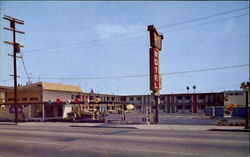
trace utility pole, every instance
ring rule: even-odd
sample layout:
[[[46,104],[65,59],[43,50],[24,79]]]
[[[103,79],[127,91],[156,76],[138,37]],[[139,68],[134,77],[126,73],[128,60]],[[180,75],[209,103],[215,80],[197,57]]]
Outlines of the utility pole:
[[[246,105],[245,103],[246,107],[245,108],[246,118],[245,125],[245,129],[249,129],[250,128],[249,123],[249,98],[248,100],[249,96],[250,92],[249,94],[250,88],[250,82],[245,82],[241,83],[240,89],[241,88],[242,88],[246,95],[245,100]]]
[[[16,30],[16,23],[19,24],[23,25],[25,21],[21,20],[8,16],[4,15],[3,19],[8,20],[10,23],[10,28],[8,28],[4,27],[5,30],[8,30],[13,32],[13,42],[4,41],[4,43],[9,44],[13,46],[13,55],[14,79],[14,96],[15,114],[15,122],[17,125],[18,121],[18,112],[17,95],[17,65],[16,61],[17,55],[15,54],[20,53],[20,47],[24,47],[25,46],[18,44],[20,43],[16,43],[16,33],[25,34],[25,32],[20,31]]]

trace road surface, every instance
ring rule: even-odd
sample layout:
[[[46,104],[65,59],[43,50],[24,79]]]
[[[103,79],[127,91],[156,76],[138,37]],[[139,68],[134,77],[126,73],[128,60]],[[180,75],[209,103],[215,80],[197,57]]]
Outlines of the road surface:
[[[198,156],[203,157],[248,157],[249,153],[249,137],[248,132],[225,132],[203,131],[182,131],[160,130],[150,130],[119,128],[99,128],[77,127],[66,127],[52,126],[45,127],[6,125],[0,125],[0,157],[84,157],[166,157],[194,157]]]

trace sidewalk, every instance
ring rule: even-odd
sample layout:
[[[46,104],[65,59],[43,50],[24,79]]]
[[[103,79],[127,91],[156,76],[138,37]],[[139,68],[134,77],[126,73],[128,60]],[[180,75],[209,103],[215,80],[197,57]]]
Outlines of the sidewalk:
[[[248,129],[244,129],[244,126],[221,126],[201,125],[175,125],[155,124],[151,125],[143,124],[119,124],[99,123],[76,123],[50,122],[26,122],[22,123],[19,123],[16,125],[21,126],[28,126],[47,127],[77,127],[106,128],[118,128],[135,129],[139,129],[158,130],[170,130],[189,131],[220,131],[249,132],[250,130]],[[15,125],[15,123],[5,122],[0,122],[0,125]]]
[[[16,123],[14,122],[0,122],[0,125],[16,125]]]

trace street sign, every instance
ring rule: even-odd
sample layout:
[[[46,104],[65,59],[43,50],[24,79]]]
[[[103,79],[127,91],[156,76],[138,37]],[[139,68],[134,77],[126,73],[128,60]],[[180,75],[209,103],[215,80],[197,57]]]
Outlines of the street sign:
[[[160,88],[160,84],[159,67],[159,50],[158,52],[157,48],[150,48],[150,53],[149,51],[150,55],[150,90],[154,91],[158,91]]]
[[[158,48],[160,51],[162,48],[162,39],[164,39],[163,35],[155,29],[154,25],[149,25],[148,27],[148,31],[150,31],[150,46],[153,48]]]
[[[151,47],[149,51],[150,61],[150,90],[151,90],[155,92],[159,91],[162,87],[161,83],[161,79],[159,71],[159,53],[162,48],[162,41],[163,37],[162,33],[158,32],[154,26],[155,25],[150,25],[148,26],[148,30],[150,33],[150,45]]]

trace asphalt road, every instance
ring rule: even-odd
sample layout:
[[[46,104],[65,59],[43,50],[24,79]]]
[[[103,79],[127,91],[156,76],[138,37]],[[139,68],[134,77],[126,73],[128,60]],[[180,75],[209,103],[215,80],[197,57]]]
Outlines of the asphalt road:
[[[5,125],[0,125],[0,157],[83,157],[162,157],[193,157],[197,156],[204,157],[249,157],[249,134],[246,132],[224,132],[202,131],[178,131],[156,130],[127,129],[121,128],[103,128],[59,127],[41,127],[27,126]]]

